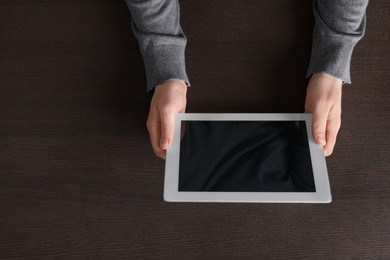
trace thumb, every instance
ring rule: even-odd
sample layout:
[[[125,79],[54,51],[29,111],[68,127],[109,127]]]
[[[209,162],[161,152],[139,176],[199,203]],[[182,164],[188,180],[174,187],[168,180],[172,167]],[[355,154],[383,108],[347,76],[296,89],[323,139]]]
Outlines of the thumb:
[[[326,144],[326,131],[327,117],[328,117],[327,113],[321,113],[321,111],[315,111],[313,114],[313,123],[312,128],[314,140],[316,141],[316,143],[322,146],[325,146]]]
[[[161,117],[161,128],[160,147],[163,150],[169,149],[168,148],[172,142],[174,134],[175,126],[175,114],[173,113],[166,113],[168,114],[163,114]]]

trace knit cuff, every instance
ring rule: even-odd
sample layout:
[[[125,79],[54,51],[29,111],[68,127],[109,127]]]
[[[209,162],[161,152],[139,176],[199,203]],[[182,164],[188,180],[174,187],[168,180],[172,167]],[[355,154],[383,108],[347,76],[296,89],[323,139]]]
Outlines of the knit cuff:
[[[349,40],[342,36],[329,33],[323,27],[315,26],[313,34],[313,40],[310,63],[307,72],[306,77],[310,77],[313,73],[324,72],[342,80],[344,83],[351,84],[350,70],[351,56],[356,43]]]
[[[187,86],[190,86],[189,80],[186,72],[185,65],[185,47],[181,46],[173,45],[162,45],[158,46],[153,46],[145,50],[140,50],[143,57],[147,80],[147,92],[153,92],[154,88],[158,85],[163,83],[171,79],[175,79],[182,80],[186,82]]]

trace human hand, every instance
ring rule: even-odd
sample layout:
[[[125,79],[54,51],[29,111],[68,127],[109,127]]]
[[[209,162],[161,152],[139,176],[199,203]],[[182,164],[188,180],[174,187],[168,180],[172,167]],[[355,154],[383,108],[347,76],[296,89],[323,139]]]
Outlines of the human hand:
[[[176,114],[185,112],[186,104],[186,98],[187,86],[185,82],[181,80],[170,80],[160,85],[156,86],[151,102],[149,114],[146,125],[149,132],[151,142],[155,155],[164,159],[166,158],[166,151],[171,144],[173,139],[175,128],[175,118]]]
[[[341,108],[342,86],[342,80],[325,73],[316,73],[312,75],[308,85],[305,103],[305,112],[309,112],[313,113],[313,120],[312,129],[314,140],[323,147],[325,156],[328,156],[332,154],[336,141],[337,135],[341,125]]]

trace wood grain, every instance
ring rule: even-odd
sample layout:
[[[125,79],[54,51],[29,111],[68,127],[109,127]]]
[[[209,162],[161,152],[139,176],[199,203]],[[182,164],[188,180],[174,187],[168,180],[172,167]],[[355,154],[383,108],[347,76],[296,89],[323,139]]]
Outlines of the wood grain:
[[[355,49],[352,62],[352,85],[344,87],[342,126],[334,153],[327,161],[334,202],[325,205],[164,203],[162,198],[164,162],[153,156],[145,126],[151,96],[145,93],[145,75],[136,40],[131,32],[130,15],[123,1],[18,1],[0,1],[0,259],[7,259],[325,259],[390,259],[390,144],[389,98],[390,42],[390,5],[388,1],[371,1],[368,10],[366,35]],[[304,77],[309,61],[313,21],[310,0],[290,1],[205,1],[181,0],[181,24],[188,38],[186,55],[188,72],[192,85],[188,93],[188,112],[302,112],[307,81]]]

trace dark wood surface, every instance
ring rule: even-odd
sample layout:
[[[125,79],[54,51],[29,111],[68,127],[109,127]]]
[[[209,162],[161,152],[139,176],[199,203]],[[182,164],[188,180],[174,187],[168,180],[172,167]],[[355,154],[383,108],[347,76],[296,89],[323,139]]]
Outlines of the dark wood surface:
[[[145,126],[151,96],[145,93],[145,75],[136,40],[131,32],[130,13],[123,1],[40,1],[0,0],[0,259],[274,259],[278,258],[343,259],[390,259],[390,163],[389,141],[390,3],[386,0],[373,1],[369,4],[366,36],[355,49],[352,62],[352,85],[344,87],[342,125],[334,153],[327,161],[334,202],[325,205],[291,204],[229,204],[165,203],[162,198],[164,162],[153,156]],[[310,0],[244,1],[209,1],[181,0],[181,22],[189,41],[186,54],[188,73],[193,86],[188,93],[188,112],[303,112],[307,81],[304,77],[309,60],[313,20]]]

